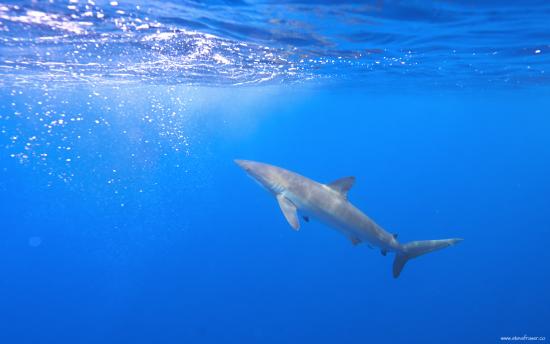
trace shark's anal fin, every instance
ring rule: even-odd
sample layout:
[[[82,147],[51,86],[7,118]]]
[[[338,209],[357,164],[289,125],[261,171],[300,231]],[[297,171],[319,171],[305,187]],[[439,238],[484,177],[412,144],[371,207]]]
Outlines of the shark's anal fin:
[[[304,214],[303,219],[307,222],[309,222],[310,218],[309,220],[309,216],[305,216]]]
[[[353,246],[354,244],[354,246],[359,244],[360,242],[361,244],[361,240],[357,238],[353,237],[350,237],[350,239],[352,243]]]
[[[384,257],[385,256],[387,255],[387,251],[383,249],[382,248],[381,253]]]
[[[353,185],[355,181],[355,177],[351,176],[349,177],[345,177],[332,182],[328,184],[327,185],[327,186],[340,193],[343,197],[347,199],[347,194]]]
[[[293,229],[297,231],[299,230],[300,226],[299,220],[297,214],[297,209],[295,205],[289,200],[285,197],[282,194],[277,195],[277,200],[282,211],[286,219]]]

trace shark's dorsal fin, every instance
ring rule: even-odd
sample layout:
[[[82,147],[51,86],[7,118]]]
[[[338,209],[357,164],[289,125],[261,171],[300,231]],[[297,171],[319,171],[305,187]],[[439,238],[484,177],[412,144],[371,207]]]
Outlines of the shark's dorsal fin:
[[[283,213],[286,219],[293,229],[297,231],[299,230],[300,226],[299,220],[297,214],[297,209],[295,205],[289,200],[285,197],[279,193],[276,198]]]
[[[355,181],[355,177],[351,176],[347,177],[345,177],[332,182],[328,184],[327,185],[327,186],[340,193],[346,198],[347,198],[347,194],[353,185]]]

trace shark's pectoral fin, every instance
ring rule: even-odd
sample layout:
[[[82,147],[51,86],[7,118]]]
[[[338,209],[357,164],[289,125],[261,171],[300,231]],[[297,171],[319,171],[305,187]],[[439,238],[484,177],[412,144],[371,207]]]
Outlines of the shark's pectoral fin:
[[[336,191],[338,191],[345,198],[347,198],[347,194],[353,185],[355,181],[355,177],[351,176],[349,177],[345,177],[332,182],[326,185],[329,187]]]
[[[298,219],[296,206],[289,200],[285,197],[283,195],[279,194],[277,198],[279,205],[286,219],[293,229],[297,231],[300,227],[299,219]]]
[[[350,237],[350,239],[352,243],[353,246],[354,244],[354,246],[359,244],[360,242],[361,244],[361,240],[355,237]]]

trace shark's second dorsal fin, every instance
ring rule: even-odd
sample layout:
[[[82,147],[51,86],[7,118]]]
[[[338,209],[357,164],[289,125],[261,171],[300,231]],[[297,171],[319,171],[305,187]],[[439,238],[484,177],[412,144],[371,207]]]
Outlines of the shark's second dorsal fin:
[[[327,185],[327,186],[340,193],[346,198],[347,198],[347,194],[353,185],[355,181],[355,177],[351,176],[347,177],[345,177],[332,182],[328,184]]]
[[[297,209],[295,205],[289,200],[285,197],[279,193],[276,197],[280,207],[286,219],[293,229],[297,231],[299,230],[300,226],[299,220],[297,214]]]

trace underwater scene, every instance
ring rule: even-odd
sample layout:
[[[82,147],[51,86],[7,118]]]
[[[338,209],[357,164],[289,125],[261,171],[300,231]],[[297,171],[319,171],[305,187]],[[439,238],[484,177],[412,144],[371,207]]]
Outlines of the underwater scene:
[[[546,342],[550,335],[550,57],[550,1],[439,1],[213,0],[202,1],[0,0],[0,343],[465,343]]]

